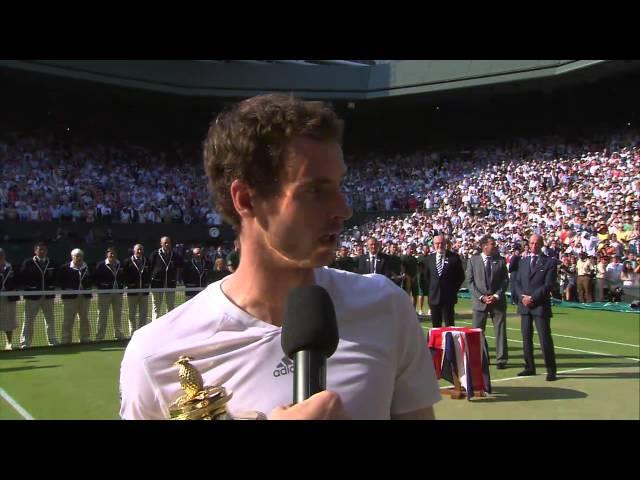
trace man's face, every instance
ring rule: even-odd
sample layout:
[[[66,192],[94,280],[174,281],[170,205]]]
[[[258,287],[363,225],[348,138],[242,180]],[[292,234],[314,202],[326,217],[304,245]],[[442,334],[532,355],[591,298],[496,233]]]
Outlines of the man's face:
[[[81,254],[72,254],[71,257],[74,264],[81,264],[83,261],[83,255]]]
[[[392,244],[390,248],[390,254],[393,255],[397,255],[398,253],[398,246],[396,244]]]
[[[351,217],[352,212],[342,191],[342,183],[346,173],[342,150],[337,142],[325,142],[304,138],[294,138],[284,150],[286,156],[285,169],[281,176],[281,187],[279,193],[267,199],[256,198],[254,204],[257,226],[262,241],[277,263],[299,268],[312,268],[327,265],[333,261],[337,237],[343,227],[344,221]]]
[[[372,255],[376,255],[378,252],[378,244],[376,240],[374,239],[369,239],[367,242],[367,246],[368,250]]]
[[[113,251],[108,251],[107,254],[107,258],[109,261],[113,261],[117,260],[117,254]]]
[[[434,250],[441,252],[445,252],[445,243],[444,238],[440,236],[436,236],[433,241]]]
[[[166,237],[162,239],[161,238],[161,243],[160,243],[162,248],[167,251],[171,250],[172,246],[171,239]]]
[[[134,254],[136,257],[140,257],[144,255],[144,247],[141,245],[136,245],[134,248]]]
[[[358,245],[356,248],[356,253],[358,256],[362,256],[364,253],[364,247],[362,245]]]
[[[47,247],[39,246],[40,247],[36,247],[34,251],[35,255],[41,258],[45,258],[47,255],[48,249]]]
[[[531,252],[531,253],[536,255],[540,253],[541,251],[543,242],[542,237],[536,235],[532,235],[529,240],[529,248]]]
[[[346,247],[341,247],[339,251],[339,252],[340,257],[344,257],[343,258],[348,256],[348,248]]]
[[[196,260],[200,261],[201,260],[203,256],[202,249],[200,248],[194,248],[193,251],[193,256]]]
[[[409,246],[407,249],[407,255],[409,256],[413,256],[415,252],[413,246]]]
[[[491,256],[494,254],[495,250],[496,244],[495,240],[491,239],[488,242],[482,246],[482,252],[487,256]]]

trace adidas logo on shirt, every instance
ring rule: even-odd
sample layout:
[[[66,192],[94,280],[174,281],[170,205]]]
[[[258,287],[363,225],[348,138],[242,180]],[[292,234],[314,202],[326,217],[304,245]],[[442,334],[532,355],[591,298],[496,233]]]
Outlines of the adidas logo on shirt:
[[[294,369],[294,365],[292,360],[285,356],[284,355],[281,362],[278,364],[273,372],[273,377],[278,377],[286,375],[290,373],[293,373]]]

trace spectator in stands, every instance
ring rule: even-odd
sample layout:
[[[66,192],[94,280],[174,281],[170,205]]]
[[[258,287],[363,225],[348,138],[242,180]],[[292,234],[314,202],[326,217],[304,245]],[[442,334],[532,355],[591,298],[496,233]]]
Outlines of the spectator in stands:
[[[16,303],[20,297],[13,295],[8,296],[0,296],[0,331],[4,332],[6,339],[5,350],[12,350],[13,332],[17,327]],[[16,278],[16,273],[13,269],[12,265],[7,261],[5,251],[0,247],[0,292],[8,292],[15,291],[17,287]]]
[[[73,329],[76,318],[79,318],[80,332],[80,343],[86,343],[90,342],[89,308],[92,296],[90,292],[86,294],[61,294],[64,310],[64,317],[62,329],[62,344],[65,345],[71,344],[73,339]],[[90,290],[92,285],[92,276],[88,266],[84,260],[84,252],[80,249],[71,250],[71,262],[62,264],[58,270],[57,275],[57,285],[63,290]]]
[[[600,259],[596,267],[595,286],[595,297],[597,302],[605,302],[607,297],[608,291],[607,276],[608,256],[602,255],[598,258]]]
[[[57,265],[48,258],[48,248],[45,242],[37,242],[34,247],[34,256],[23,261],[20,269],[19,276],[20,283],[25,291],[35,292],[55,289]],[[25,295],[25,314],[21,337],[21,348],[29,348],[32,344],[34,329],[34,320],[41,309],[45,319],[47,342],[51,347],[59,344],[56,334],[55,319],[53,311],[54,301],[54,295]]]
[[[576,264],[577,284],[578,301],[581,303],[592,303],[593,300],[591,286],[591,281],[594,271],[594,266],[591,262],[591,260],[588,256],[586,251],[581,251],[579,259]]]
[[[620,278],[623,268],[623,266],[620,262],[621,258],[615,254],[610,257],[610,263],[608,264],[606,272],[607,272],[606,279],[607,277],[607,287],[611,290],[618,287],[622,287],[622,282]]]
[[[640,267],[633,268],[631,261],[624,261],[620,279],[622,282],[623,293],[622,300],[625,303],[631,303],[640,298]]]

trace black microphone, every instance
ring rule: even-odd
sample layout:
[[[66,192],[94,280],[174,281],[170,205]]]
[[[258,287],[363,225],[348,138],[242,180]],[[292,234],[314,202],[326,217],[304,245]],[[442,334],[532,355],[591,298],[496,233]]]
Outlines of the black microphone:
[[[294,379],[293,402],[298,403],[321,391],[326,390],[326,361],[337,349],[339,337],[334,306],[329,294],[324,288],[316,285],[293,288],[289,293],[285,307],[281,338],[281,342],[284,353],[294,361]]]

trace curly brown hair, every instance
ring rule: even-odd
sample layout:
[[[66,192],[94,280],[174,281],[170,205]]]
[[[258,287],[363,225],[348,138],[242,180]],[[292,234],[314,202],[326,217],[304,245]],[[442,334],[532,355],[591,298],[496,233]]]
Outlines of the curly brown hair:
[[[296,137],[304,137],[322,141],[335,141],[342,144],[343,123],[327,103],[307,101],[280,94],[269,94],[250,98],[237,104],[231,110],[221,113],[211,124],[204,145],[204,166],[208,179],[208,186],[214,198],[216,208],[224,218],[236,231],[240,231],[240,217],[234,207],[230,192],[230,186],[235,179],[243,180],[260,195],[267,198],[277,195],[280,191],[280,181],[285,161],[283,153],[289,141]]]

